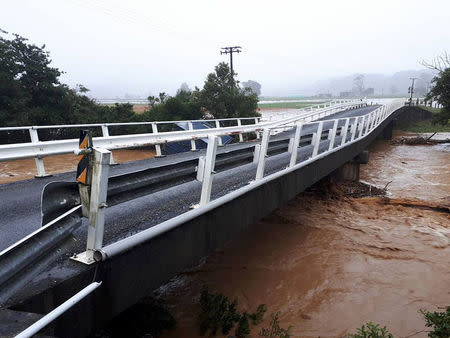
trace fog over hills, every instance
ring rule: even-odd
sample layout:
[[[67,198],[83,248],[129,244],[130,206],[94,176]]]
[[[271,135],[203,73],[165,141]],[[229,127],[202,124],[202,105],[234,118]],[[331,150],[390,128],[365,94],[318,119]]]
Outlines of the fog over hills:
[[[341,92],[351,92],[355,87],[355,78],[359,75],[363,74],[363,84],[364,88],[374,88],[374,95],[385,95],[408,96],[408,88],[411,84],[411,77],[418,78],[415,82],[415,94],[422,95],[426,93],[435,72],[427,69],[422,69],[418,70],[406,70],[397,72],[392,74],[370,73],[355,73],[344,76],[331,78],[314,82],[309,85],[301,87],[294,84],[288,89],[282,90],[272,93],[268,93],[265,89],[268,84],[253,78],[262,85],[262,92],[263,96],[271,95],[280,96],[312,96],[320,94],[331,94],[338,97]],[[90,86],[89,96],[99,99],[133,99],[140,98],[144,99],[150,95],[156,95],[160,92],[166,92],[173,95],[175,92],[168,91],[162,87],[157,89],[155,85],[151,88],[143,88],[137,89],[139,86],[128,83],[122,83],[105,84],[97,83]],[[248,79],[238,79],[243,82]],[[180,86],[183,81],[180,77]],[[189,86],[193,88],[194,84]]]
[[[299,89],[299,93],[306,95],[316,95],[322,93],[330,93],[337,97],[342,92],[351,91],[355,86],[355,77],[361,74],[364,75],[364,88],[374,88],[375,95],[407,95],[409,86],[411,85],[411,77],[419,78],[415,82],[415,93],[422,94],[426,92],[436,72],[426,69],[420,70],[410,70],[400,71],[393,74],[359,73],[355,73],[347,76],[331,78],[326,80],[318,81],[309,86]]]

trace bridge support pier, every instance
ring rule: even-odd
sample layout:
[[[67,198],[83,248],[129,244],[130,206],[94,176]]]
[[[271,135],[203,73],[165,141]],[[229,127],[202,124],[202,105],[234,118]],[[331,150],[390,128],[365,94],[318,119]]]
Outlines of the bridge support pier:
[[[367,164],[369,161],[369,150],[364,150],[357,156],[352,160],[346,163],[336,170],[334,172],[332,175],[333,178],[340,181],[352,181],[356,182],[359,181],[360,173],[360,164]]]
[[[359,181],[360,169],[360,163],[359,163],[355,161],[351,161],[346,163],[335,171],[333,175],[333,178],[337,179],[339,181],[355,181],[355,182]]]

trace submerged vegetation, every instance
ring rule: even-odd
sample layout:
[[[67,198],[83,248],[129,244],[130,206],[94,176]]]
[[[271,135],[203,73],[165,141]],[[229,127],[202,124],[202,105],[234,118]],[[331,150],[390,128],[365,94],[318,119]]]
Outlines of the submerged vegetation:
[[[237,324],[235,332],[236,337],[247,337],[250,333],[250,326],[260,324],[267,309],[264,304],[259,305],[255,312],[250,314],[244,311],[243,313],[239,313],[237,309],[238,302],[236,298],[231,302],[228,297],[218,293],[211,294],[206,287],[202,290],[200,299],[201,311],[199,316],[200,330],[201,336],[209,332],[212,336],[217,334],[219,330],[223,334],[229,334],[233,327]]]
[[[425,326],[433,329],[432,331],[422,330],[424,331],[419,331],[407,337],[411,337],[417,335],[417,334],[426,332],[430,338],[450,338],[450,305],[444,311],[440,312],[433,312],[422,310],[420,312],[424,317],[426,322]],[[393,334],[390,333],[386,327],[382,327],[378,324],[373,324],[372,322],[368,322],[360,328],[358,328],[355,334],[348,334],[347,337],[350,338],[394,338]]]
[[[433,328],[433,331],[428,332],[428,336],[432,338],[439,338],[450,337],[450,305],[444,311],[440,312],[432,312],[421,310],[420,312],[424,315],[426,322],[427,327]]]
[[[227,336],[236,325],[235,337],[248,337],[251,332],[251,327],[261,323],[266,312],[267,308],[265,304],[260,304],[254,313],[240,312],[237,310],[238,300],[230,301],[228,297],[218,293],[210,294],[206,286],[201,293],[200,302],[201,308],[201,312],[199,316],[200,330],[201,335],[208,333],[212,336],[216,335],[219,331]],[[280,312],[271,314],[271,319],[268,328],[262,328],[259,333],[260,337],[283,338],[290,338],[291,325],[287,329],[281,328],[279,320]]]
[[[348,338],[393,338],[393,334],[389,333],[386,327],[382,327],[381,328],[379,324],[373,324],[372,322],[368,322],[360,328],[358,328],[355,334],[350,334],[349,333]]]

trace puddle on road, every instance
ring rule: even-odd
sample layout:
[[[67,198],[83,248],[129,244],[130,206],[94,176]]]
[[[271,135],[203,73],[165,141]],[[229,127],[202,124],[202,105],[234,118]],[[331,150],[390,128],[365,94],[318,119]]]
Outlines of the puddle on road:
[[[364,323],[371,321],[386,325],[395,336],[405,336],[424,329],[424,321],[418,309],[436,310],[438,306],[450,306],[450,271],[448,264],[450,257],[450,214],[429,209],[449,201],[450,192],[449,177],[450,153],[428,146],[391,146],[384,142],[378,142],[372,147],[370,164],[362,167],[361,179],[383,187],[387,182],[393,181],[388,187],[392,200],[373,197],[355,199],[351,198],[321,199],[316,194],[304,193],[256,224],[250,232],[209,256],[202,265],[181,274],[155,292],[155,296],[165,302],[177,321],[177,329],[165,333],[163,337],[198,337],[199,294],[204,284],[212,291],[220,292],[231,298],[239,298],[239,309],[253,311],[261,303],[267,304],[269,312],[281,311],[280,321],[283,327],[294,325],[293,336],[341,336],[354,331]],[[267,326],[269,317],[267,313],[264,322],[251,333],[256,337],[260,327]],[[414,337],[426,337],[425,333]],[[421,203],[417,198],[428,201]]]

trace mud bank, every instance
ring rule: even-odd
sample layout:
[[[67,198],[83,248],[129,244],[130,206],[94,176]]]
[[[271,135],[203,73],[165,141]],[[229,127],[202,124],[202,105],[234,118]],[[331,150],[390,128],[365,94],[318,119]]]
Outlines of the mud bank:
[[[181,274],[155,292],[154,296],[159,300],[165,302],[177,321],[177,328],[165,333],[162,337],[198,337],[199,296],[203,285],[207,285],[209,289],[239,300],[239,309],[253,312],[260,303],[267,304],[268,313],[281,311],[280,321],[283,328],[293,324],[293,335],[306,337],[341,336],[353,331],[365,322],[371,321],[386,325],[395,336],[406,336],[425,329],[419,309],[436,310],[437,306],[450,305],[450,271],[448,264],[450,257],[450,215],[448,211],[450,197],[450,153],[436,146],[393,146],[381,141],[372,147],[370,163],[362,167],[361,179],[383,188],[388,182],[388,197],[353,198],[344,196],[338,191],[324,196],[315,192],[305,192],[257,224],[250,232],[211,255],[199,266]],[[251,332],[255,337],[261,328],[267,326],[269,317],[266,313],[265,320]],[[414,337],[427,337],[425,332]]]

